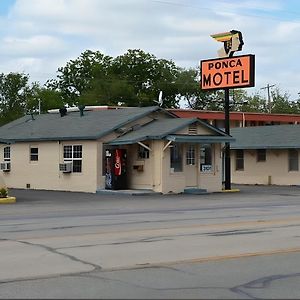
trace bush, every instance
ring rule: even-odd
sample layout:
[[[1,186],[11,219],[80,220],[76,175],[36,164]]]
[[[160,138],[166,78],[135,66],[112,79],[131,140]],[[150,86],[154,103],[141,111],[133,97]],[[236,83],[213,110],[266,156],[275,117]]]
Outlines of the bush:
[[[3,187],[1,188],[0,189],[0,198],[6,198],[8,195],[8,189]]]

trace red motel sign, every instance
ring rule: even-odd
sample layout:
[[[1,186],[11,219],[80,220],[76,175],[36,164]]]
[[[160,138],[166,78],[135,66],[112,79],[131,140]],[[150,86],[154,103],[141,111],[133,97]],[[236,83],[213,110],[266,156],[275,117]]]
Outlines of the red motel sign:
[[[201,60],[201,90],[211,90],[229,88],[237,88],[254,87],[254,76],[255,56],[251,54],[248,55],[238,56],[227,58],[222,58],[206,60]]]

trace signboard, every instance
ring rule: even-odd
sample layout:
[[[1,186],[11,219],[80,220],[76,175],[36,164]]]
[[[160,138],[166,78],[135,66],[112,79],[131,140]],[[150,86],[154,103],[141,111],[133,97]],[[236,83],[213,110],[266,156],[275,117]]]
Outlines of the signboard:
[[[255,56],[251,54],[248,55],[238,56],[227,58],[222,58],[206,60],[201,60],[201,90],[209,90],[231,88],[235,88],[254,87],[254,76]]]
[[[211,172],[212,170],[212,165],[207,165],[201,164],[201,172]]]

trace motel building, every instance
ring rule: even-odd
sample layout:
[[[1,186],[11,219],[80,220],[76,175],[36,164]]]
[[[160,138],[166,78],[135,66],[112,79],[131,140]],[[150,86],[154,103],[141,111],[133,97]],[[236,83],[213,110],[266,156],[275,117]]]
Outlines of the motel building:
[[[230,112],[230,135],[236,140],[230,144],[231,152],[231,182],[235,184],[260,184],[267,185],[271,184],[284,185],[300,185],[300,179],[299,161],[300,145],[300,114],[277,114],[246,112]],[[224,116],[224,112],[186,109],[170,109],[169,111],[182,118],[198,118],[223,130],[225,126]],[[223,173],[224,171],[224,162],[223,164]]]
[[[273,126],[263,126],[240,128],[232,128],[231,135],[236,139],[231,144],[231,166],[232,182],[238,184],[259,184],[268,185],[272,184],[279,185],[300,185],[300,172],[299,165],[300,143],[300,125],[275,125]]]
[[[0,127],[0,153],[2,157],[0,165],[5,182],[8,188],[55,190],[94,193],[105,190],[124,190],[128,189],[143,190],[148,190],[164,194],[197,191],[217,192],[222,190],[222,150],[225,142],[233,142],[233,138],[226,134],[221,130],[198,118],[179,118],[176,114],[158,107],[129,108],[115,109],[91,109],[87,108],[73,111],[65,109],[55,110],[50,113],[23,117]]]

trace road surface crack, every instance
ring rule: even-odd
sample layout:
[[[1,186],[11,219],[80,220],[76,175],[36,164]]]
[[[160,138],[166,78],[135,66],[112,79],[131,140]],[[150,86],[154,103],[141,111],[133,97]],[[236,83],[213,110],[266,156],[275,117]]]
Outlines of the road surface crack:
[[[90,266],[91,266],[95,269],[93,271],[101,270],[102,268],[101,266],[82,260],[72,255],[71,255],[61,252],[54,248],[44,245],[36,243],[32,243],[27,241],[19,240],[5,239],[1,239],[2,241],[6,240],[7,241],[11,241],[16,242],[27,245],[32,246],[39,247],[52,253],[55,254],[62,256],[71,260],[77,262]]]

